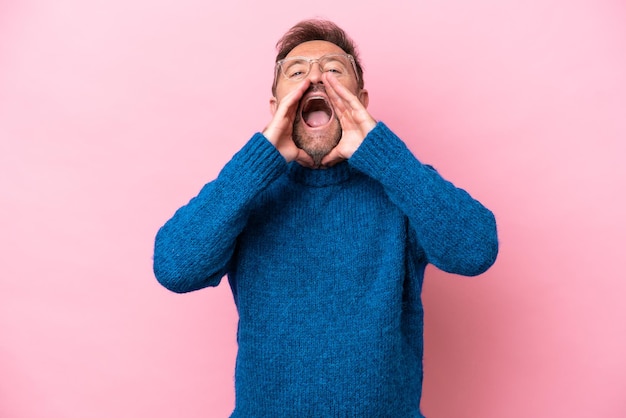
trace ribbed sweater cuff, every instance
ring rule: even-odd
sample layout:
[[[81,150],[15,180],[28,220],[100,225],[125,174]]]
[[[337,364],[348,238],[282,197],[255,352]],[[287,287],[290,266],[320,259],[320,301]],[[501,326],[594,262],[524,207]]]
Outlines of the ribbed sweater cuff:
[[[378,122],[374,129],[367,135],[362,143],[349,160],[350,165],[362,172],[374,178],[381,178],[397,164],[405,164],[406,158],[416,159],[411,152],[400,138],[399,138],[382,122]]]
[[[253,136],[223,169],[222,174],[228,175],[241,186],[240,192],[245,193],[253,190],[257,190],[270,183],[277,178],[287,170],[287,165],[285,160],[273,145],[260,133],[255,133]]]

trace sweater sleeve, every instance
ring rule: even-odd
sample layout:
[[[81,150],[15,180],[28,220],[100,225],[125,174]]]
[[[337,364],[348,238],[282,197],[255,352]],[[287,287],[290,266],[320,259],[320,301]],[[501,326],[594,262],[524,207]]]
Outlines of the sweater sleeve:
[[[237,238],[246,224],[248,209],[255,196],[286,171],[287,165],[284,159],[262,134],[257,133],[250,140],[225,166],[215,180],[205,185],[197,196],[186,205],[177,210],[173,217],[160,228],[155,239],[153,266],[155,276],[163,286],[177,293],[182,293],[217,285],[226,272],[234,252]]]
[[[428,261],[443,271],[468,276],[478,275],[487,270],[495,261],[498,250],[498,244],[495,217],[489,210],[463,190],[442,178],[433,168],[418,161],[402,141],[380,121],[349,160],[351,165],[381,183],[390,199],[404,212]]]

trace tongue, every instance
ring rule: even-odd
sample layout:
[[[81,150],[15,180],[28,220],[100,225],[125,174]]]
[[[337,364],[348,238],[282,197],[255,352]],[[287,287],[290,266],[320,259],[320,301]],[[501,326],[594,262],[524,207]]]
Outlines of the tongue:
[[[305,121],[309,126],[314,127],[322,126],[328,123],[330,119],[329,115],[323,111],[312,111],[305,115]]]

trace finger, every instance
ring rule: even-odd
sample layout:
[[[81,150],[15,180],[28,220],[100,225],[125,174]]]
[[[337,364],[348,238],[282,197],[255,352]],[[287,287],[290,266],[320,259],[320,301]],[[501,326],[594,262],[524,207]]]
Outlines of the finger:
[[[297,107],[300,99],[309,86],[310,80],[304,79],[298,86],[283,97],[279,102],[276,110],[270,122],[263,131],[263,134],[275,144],[284,134],[290,135],[291,128],[296,116]]]
[[[335,110],[340,114],[344,112],[347,106],[344,104],[335,87],[329,80],[335,77],[330,77],[325,74],[326,78],[325,83],[326,88],[326,92]]]
[[[355,110],[359,110],[364,109],[363,105],[356,95],[355,95],[345,86],[331,73],[327,72],[322,76],[325,77],[325,82],[330,86],[330,90],[338,101],[342,101],[345,102],[345,106],[349,107]]]
[[[285,115],[295,111],[300,100],[308,88],[310,84],[310,79],[305,79],[293,90],[289,92],[286,96],[282,98],[279,104],[279,110]]]
[[[348,122],[354,123],[360,130],[363,135],[367,134],[376,125],[376,121],[371,116],[364,105],[359,98],[352,93],[348,88],[338,81],[336,77],[330,73],[325,73],[325,83],[327,86],[327,93],[335,109],[337,114],[348,128]]]

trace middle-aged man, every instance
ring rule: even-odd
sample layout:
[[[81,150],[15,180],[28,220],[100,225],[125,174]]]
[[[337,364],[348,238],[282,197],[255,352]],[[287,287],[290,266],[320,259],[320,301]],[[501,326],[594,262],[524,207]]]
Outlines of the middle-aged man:
[[[170,290],[181,293],[216,285],[227,275],[239,316],[237,357],[235,375],[236,404],[232,417],[422,417],[420,406],[423,375],[423,310],[420,296],[425,268],[428,262],[447,272],[470,276],[481,274],[495,262],[498,247],[494,215],[467,193],[442,178],[432,167],[422,164],[387,126],[373,119],[367,110],[369,98],[355,45],[342,29],[329,21],[309,20],[292,27],[277,44],[278,52],[270,109],[273,117],[262,133],[256,133],[222,170],[217,178],[204,186],[198,195],[182,208],[157,232],[153,267],[158,280]]]

